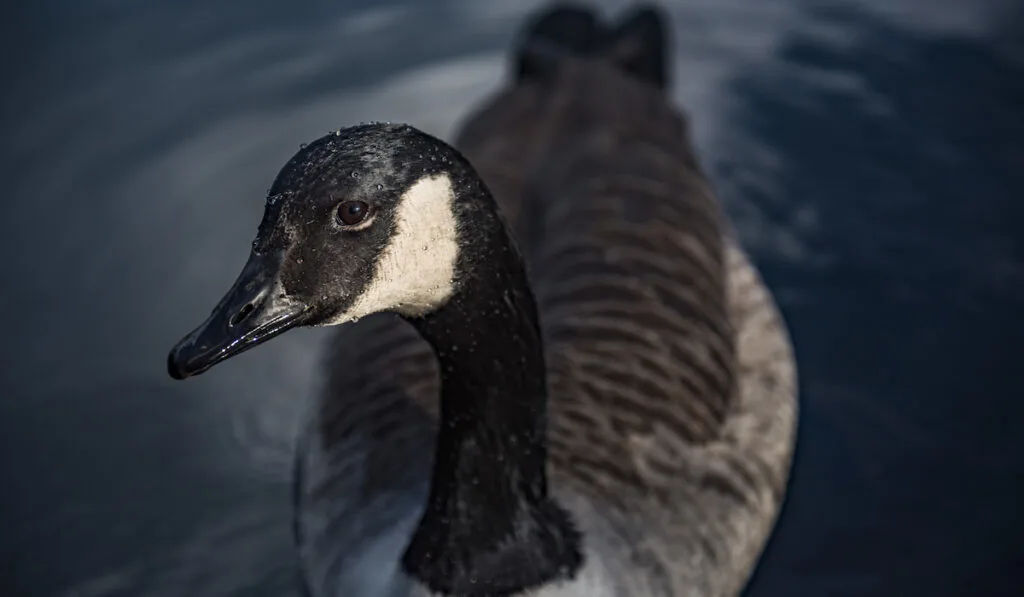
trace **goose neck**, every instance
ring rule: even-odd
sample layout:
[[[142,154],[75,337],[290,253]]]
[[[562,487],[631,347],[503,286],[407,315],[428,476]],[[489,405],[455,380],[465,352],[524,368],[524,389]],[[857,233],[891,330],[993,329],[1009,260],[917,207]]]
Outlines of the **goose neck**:
[[[474,525],[474,517],[488,517],[488,527],[495,527],[495,520],[512,519],[517,509],[546,498],[545,446],[546,380],[543,349],[534,302],[520,259],[509,255],[504,264],[491,261],[487,272],[477,271],[461,279],[458,292],[439,310],[414,323],[436,352],[441,376],[440,420],[429,511],[443,513],[449,525]]]
[[[440,419],[429,498],[423,515],[403,557],[404,570],[436,593],[468,595],[507,595],[574,573],[581,563],[578,534],[567,513],[548,498],[546,468],[546,380],[544,355],[535,302],[521,257],[500,225],[462,257],[456,290],[444,306],[426,316],[410,320],[436,352],[441,374]]]

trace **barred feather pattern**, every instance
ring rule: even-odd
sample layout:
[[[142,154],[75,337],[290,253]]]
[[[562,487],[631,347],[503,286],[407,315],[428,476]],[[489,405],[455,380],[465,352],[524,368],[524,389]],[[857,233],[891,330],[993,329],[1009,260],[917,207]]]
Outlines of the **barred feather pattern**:
[[[783,500],[794,443],[797,411],[797,370],[785,324],[767,288],[737,241],[695,157],[684,117],[657,90],[630,80],[596,62],[570,58],[557,77],[506,89],[466,124],[457,143],[487,183],[522,242],[541,315],[549,377],[549,465],[552,491],[577,517],[590,559],[608,571],[618,594],[726,597],[741,592],[768,538]],[[349,571],[387,528],[407,538],[425,500],[437,413],[438,371],[427,346],[408,325],[389,315],[377,315],[340,330],[327,354],[329,376],[299,463],[297,528],[308,582],[321,594],[357,594],[364,588]],[[390,594],[405,595],[410,588],[395,580]]]

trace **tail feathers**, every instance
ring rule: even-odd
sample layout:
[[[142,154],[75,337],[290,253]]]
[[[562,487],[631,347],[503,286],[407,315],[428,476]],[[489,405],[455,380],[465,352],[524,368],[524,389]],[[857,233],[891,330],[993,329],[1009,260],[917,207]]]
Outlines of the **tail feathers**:
[[[603,32],[597,16],[592,9],[566,4],[553,6],[534,15],[524,28],[525,33],[516,52],[516,77],[519,81],[534,78],[542,78],[554,71],[557,67],[561,57],[567,54],[584,55],[591,54],[597,46]]]
[[[545,77],[556,71],[563,57],[570,55],[600,57],[625,72],[660,89],[668,87],[668,34],[664,15],[659,9],[649,5],[642,5],[632,10],[613,27],[605,26],[593,10],[572,4],[557,4],[535,14],[524,28],[515,55],[515,76],[518,81]]]
[[[646,5],[635,9],[606,33],[596,49],[597,53],[626,72],[661,89],[665,89],[669,85],[668,72],[668,35],[666,21],[660,10]]]

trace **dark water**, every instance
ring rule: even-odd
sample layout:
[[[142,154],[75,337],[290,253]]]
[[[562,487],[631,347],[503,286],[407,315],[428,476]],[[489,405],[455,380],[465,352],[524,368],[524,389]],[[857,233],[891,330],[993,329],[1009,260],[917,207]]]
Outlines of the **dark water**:
[[[183,385],[165,378],[164,359],[169,345],[204,316],[243,263],[272,176],[301,143],[338,126],[368,119],[405,120],[442,136],[501,79],[504,47],[533,2],[433,1],[429,3],[309,2],[291,8],[275,2],[48,2],[12,8],[4,21],[0,215],[4,328],[0,377],[0,557],[0,594],[31,597],[288,595],[294,570],[288,526],[288,468],[294,427],[314,387],[314,359],[321,332],[295,332]],[[821,3],[693,0],[669,3],[678,40],[675,96],[693,115],[700,150],[739,229],[777,295],[794,332],[804,393],[800,441],[789,502],[748,595],[1019,596],[1024,568],[1024,448],[1018,432],[1024,419],[1024,234],[1024,28],[1011,3],[897,2]]]

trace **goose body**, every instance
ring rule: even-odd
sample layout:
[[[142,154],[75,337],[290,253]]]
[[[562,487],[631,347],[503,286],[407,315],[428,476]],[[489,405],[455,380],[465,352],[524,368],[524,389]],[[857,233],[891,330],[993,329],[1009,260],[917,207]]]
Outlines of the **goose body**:
[[[685,118],[664,97],[664,33],[657,12],[643,8],[615,29],[606,29],[585,9],[561,8],[542,13],[526,30],[512,82],[469,120],[453,147],[407,126],[375,124],[345,129],[309,144],[287,164],[275,182],[249,264],[209,320],[172,350],[169,365],[174,377],[187,377],[296,325],[340,325],[325,355],[323,388],[298,442],[295,467],[295,532],[306,590],[317,597],[454,595],[609,596],[734,596],[742,590],[767,540],[784,496],[795,436],[797,377],[790,341],[772,297],[734,235],[694,155]]]

